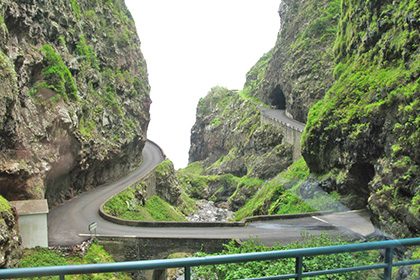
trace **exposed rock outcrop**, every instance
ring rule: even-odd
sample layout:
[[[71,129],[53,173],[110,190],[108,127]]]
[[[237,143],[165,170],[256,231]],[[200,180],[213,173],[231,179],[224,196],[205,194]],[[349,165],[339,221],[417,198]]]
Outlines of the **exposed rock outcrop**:
[[[283,133],[281,128],[272,124],[262,124],[261,119],[261,113],[260,106],[232,91],[219,87],[214,87],[206,97],[200,100],[197,109],[197,118],[191,132],[190,167],[184,172],[179,172],[180,181],[187,193],[194,198],[212,200],[218,205],[223,204],[234,211],[242,207],[261,185],[263,179],[267,179],[273,177],[286,168],[292,163],[292,146],[283,142]]]
[[[282,0],[279,9],[281,25],[276,44],[272,50],[261,58],[259,62],[248,72],[245,87],[249,94],[256,97],[265,103],[281,109],[286,109],[288,115],[301,122],[306,122],[308,112],[312,105],[323,97],[326,91],[331,87],[333,80],[333,70],[335,65],[332,53],[332,48],[336,36],[337,24],[341,12],[340,5],[341,1],[322,0],[316,1]]]
[[[288,166],[292,160],[292,150],[290,146],[282,143],[283,135],[280,129],[270,124],[261,124],[260,117],[261,113],[257,105],[241,97],[236,93],[220,87],[214,87],[206,97],[200,100],[197,109],[197,118],[191,132],[190,162],[201,161],[204,168],[203,174],[219,175],[226,174],[232,174],[239,177],[246,175],[265,179],[273,176]]]
[[[0,269],[7,268],[16,267],[19,259],[23,252],[22,241],[19,235],[17,216],[15,209],[10,207],[9,203],[0,195]]]
[[[311,171],[318,174],[327,174],[334,182],[334,189],[344,196],[346,204],[352,208],[368,206],[374,215],[377,225],[388,233],[398,237],[417,236],[420,232],[420,193],[419,182],[420,148],[418,140],[420,136],[419,98],[420,50],[418,43],[420,39],[420,7],[417,1],[373,1],[365,2],[345,0],[342,6],[342,15],[335,44],[335,57],[337,64],[334,71],[338,79],[323,100],[317,103],[310,111],[302,146],[303,155]]]
[[[140,50],[133,19],[122,0],[110,1],[106,0],[94,1],[37,0],[23,1],[3,0],[0,4],[0,194],[12,200],[47,198],[50,204],[58,203],[96,185],[113,179],[129,171],[139,162],[146,137],[146,132],[149,120],[149,89],[146,65]]]
[[[155,179],[156,180],[155,191],[157,195],[172,205],[177,205],[181,193],[180,190],[180,185],[177,176],[176,176],[173,163],[168,159],[161,163],[156,169],[154,173]]]

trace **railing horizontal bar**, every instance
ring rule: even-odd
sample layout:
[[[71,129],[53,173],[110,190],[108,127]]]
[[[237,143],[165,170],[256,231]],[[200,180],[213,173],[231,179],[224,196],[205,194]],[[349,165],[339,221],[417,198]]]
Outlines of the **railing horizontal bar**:
[[[167,268],[190,267],[207,265],[233,263],[270,260],[285,258],[294,258],[304,256],[311,256],[332,254],[390,248],[409,246],[420,245],[420,238],[410,238],[412,239],[393,240],[363,243],[311,248],[307,248],[279,251],[225,255],[203,257],[175,259],[139,261],[112,263],[57,266],[29,268],[21,268],[0,270],[0,279],[37,276],[47,276],[75,274],[104,273],[111,272],[123,272],[141,270],[163,269]]]
[[[382,269],[386,267],[388,265],[384,264],[375,264],[377,265],[360,266],[356,267],[342,268],[328,270],[318,271],[304,272],[303,275],[305,277],[309,277],[322,275],[335,274],[353,272],[368,270],[378,269]]]
[[[319,271],[305,272],[303,273],[303,277],[310,277],[324,275],[333,274],[344,273],[361,271],[368,270],[378,269],[382,269],[386,267],[386,264],[375,264],[377,265],[362,266],[346,268],[335,269]],[[297,277],[297,274],[288,274],[290,275],[274,276],[265,277],[246,279],[247,280],[270,280],[285,279],[289,279]]]
[[[215,256],[211,256],[205,257],[205,263],[201,263],[198,265],[213,264],[235,263],[239,262],[260,261],[284,258],[294,258],[302,256],[310,256],[334,254],[350,252],[374,250],[379,249],[393,248],[407,246],[420,245],[420,238],[411,238],[413,239],[392,240],[372,242],[352,244],[323,247],[307,248],[279,251],[239,254]]]
[[[393,266],[403,266],[416,265],[420,264],[420,260],[413,260],[411,261],[405,261],[397,262],[393,263]]]

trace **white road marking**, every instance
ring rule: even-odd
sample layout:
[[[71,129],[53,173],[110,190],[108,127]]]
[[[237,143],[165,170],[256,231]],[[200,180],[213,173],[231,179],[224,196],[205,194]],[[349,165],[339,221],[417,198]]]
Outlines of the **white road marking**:
[[[315,216],[311,216],[311,217],[324,223],[328,224],[330,223],[320,218]]]

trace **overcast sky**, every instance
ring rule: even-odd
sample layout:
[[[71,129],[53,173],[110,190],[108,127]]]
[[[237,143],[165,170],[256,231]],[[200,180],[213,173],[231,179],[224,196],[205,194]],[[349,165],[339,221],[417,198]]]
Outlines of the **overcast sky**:
[[[232,89],[242,89],[246,74],[262,55],[274,47],[280,23],[277,11],[281,0],[157,0],[125,0],[134,18],[141,42],[141,48],[147,62],[151,89],[151,120],[148,132],[148,138],[158,143],[170,159],[174,162],[176,169],[185,167],[188,162],[188,152],[190,144],[190,131],[195,121],[195,112],[198,101],[214,86],[222,86]]]

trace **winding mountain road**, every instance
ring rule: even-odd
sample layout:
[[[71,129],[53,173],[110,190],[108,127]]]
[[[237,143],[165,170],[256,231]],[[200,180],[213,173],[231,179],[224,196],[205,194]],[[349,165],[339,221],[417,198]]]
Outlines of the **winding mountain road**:
[[[175,227],[167,228],[133,227],[114,224],[101,218],[98,213],[99,206],[107,199],[139,179],[158,164],[164,160],[164,156],[158,146],[148,141],[143,151],[143,162],[137,169],[125,177],[115,182],[103,185],[89,191],[63,204],[52,209],[48,215],[49,241],[49,246],[66,246],[79,244],[88,237],[88,225],[97,221],[97,235],[123,235],[141,237],[193,238],[197,237],[204,238],[235,238],[244,240],[257,236],[261,242],[269,246],[276,242],[287,244],[299,238],[301,232],[306,231],[314,234],[325,233],[355,236],[359,234],[366,235],[373,232],[373,227],[363,213],[350,212],[334,214],[318,217],[304,217],[293,219],[269,221],[250,223],[244,227],[230,227],[218,228],[199,227],[189,228]]]
[[[118,193],[141,178],[165,159],[160,148],[151,141],[147,141],[142,153],[143,157],[142,164],[132,172],[126,176],[112,183],[109,183],[88,191],[69,201],[52,209],[48,215],[48,223],[49,245],[55,246],[62,245],[62,246],[80,244],[85,238],[80,237],[79,234],[88,232],[88,225],[93,222],[97,222],[98,226],[98,232],[107,232],[107,229],[111,229],[111,232],[118,232],[118,230],[112,230],[114,224],[106,221],[99,216],[98,211],[101,204],[111,197]],[[119,233],[125,233],[121,228]]]

